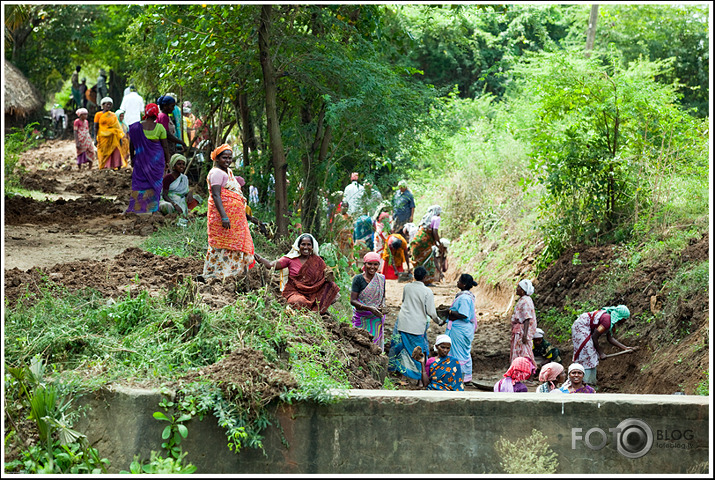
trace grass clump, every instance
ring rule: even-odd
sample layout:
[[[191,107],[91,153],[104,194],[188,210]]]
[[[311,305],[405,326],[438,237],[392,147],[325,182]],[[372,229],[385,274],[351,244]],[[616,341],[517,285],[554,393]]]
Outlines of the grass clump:
[[[546,437],[540,431],[533,429],[529,437],[522,438],[512,442],[502,437],[495,444],[495,448],[497,452],[501,457],[500,464],[506,474],[551,474],[555,473],[558,467],[557,454],[550,449]]]

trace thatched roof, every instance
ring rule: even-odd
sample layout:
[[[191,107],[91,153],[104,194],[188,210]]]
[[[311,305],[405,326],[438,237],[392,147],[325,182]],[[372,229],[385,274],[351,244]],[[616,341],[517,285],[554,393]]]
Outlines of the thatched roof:
[[[37,90],[15,66],[5,59],[3,76],[4,82],[4,113],[7,115],[14,115],[25,116],[44,105]]]

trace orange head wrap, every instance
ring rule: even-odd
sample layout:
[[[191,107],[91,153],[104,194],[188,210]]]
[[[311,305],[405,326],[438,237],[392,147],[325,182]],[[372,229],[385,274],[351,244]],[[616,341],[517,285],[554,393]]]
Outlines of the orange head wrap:
[[[223,151],[228,150],[232,151],[232,147],[227,144],[223,144],[221,145],[211,152],[210,157],[211,155],[211,159],[215,161],[218,155],[223,152]]]

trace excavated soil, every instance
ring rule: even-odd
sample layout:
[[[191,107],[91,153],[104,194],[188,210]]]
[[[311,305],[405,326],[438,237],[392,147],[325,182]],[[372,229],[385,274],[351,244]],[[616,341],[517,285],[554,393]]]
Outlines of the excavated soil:
[[[23,184],[46,195],[45,201],[15,196],[5,196],[5,226],[4,279],[6,303],[32,302],[44,281],[57,282],[72,290],[91,286],[107,297],[120,298],[129,290],[148,289],[151,295],[163,295],[187,276],[193,277],[202,271],[203,260],[156,256],[136,248],[142,238],[152,233],[159,224],[176,221],[174,217],[125,215],[131,181],[131,169],[76,171],[73,141],[52,141],[26,154],[19,162],[25,170]],[[616,336],[627,344],[639,346],[641,350],[603,362],[599,369],[600,391],[669,394],[679,390],[691,394],[704,369],[708,368],[708,292],[704,291],[684,300],[670,319],[636,324],[626,322]],[[535,280],[537,314],[545,309],[562,307],[567,297],[582,301],[614,258],[612,246],[579,247],[566,253]],[[510,309],[504,299],[514,286],[502,286],[498,293],[480,286],[475,288],[479,326],[473,343],[474,381],[484,386],[492,385],[509,366]],[[687,247],[678,258],[678,264],[656,264],[635,273],[626,291],[617,292],[609,303],[628,305],[635,317],[651,308],[664,308],[661,289],[681,263],[709,259],[709,236],[705,235]],[[326,325],[349,357],[350,383],[355,388],[380,388],[388,359],[376,350],[367,333],[326,317]],[[250,369],[253,384],[260,385],[259,394],[273,399],[280,389],[292,385],[290,373],[279,370],[265,377],[266,360],[256,351],[234,351],[222,361],[205,369],[204,374],[243,383],[239,370]],[[234,303],[238,294],[267,285],[279,301],[283,301],[264,268],[254,268],[246,279],[239,282],[210,281],[196,287],[203,302],[211,308],[219,308]],[[389,341],[401,301],[403,284],[388,280],[385,338]],[[457,293],[456,278],[460,272],[451,269],[443,282],[433,287],[436,306],[449,306]],[[445,328],[432,324],[427,331],[430,344]],[[393,377],[399,388],[415,389],[414,383]],[[560,344],[567,364],[572,350],[571,344]],[[519,268],[526,270],[533,261],[533,255],[521,262]],[[673,332],[680,332],[677,342],[673,341]]]

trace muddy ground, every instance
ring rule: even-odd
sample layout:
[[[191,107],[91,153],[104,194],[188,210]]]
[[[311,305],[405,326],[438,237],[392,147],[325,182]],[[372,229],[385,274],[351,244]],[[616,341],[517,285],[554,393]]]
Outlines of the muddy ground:
[[[131,169],[77,171],[74,161],[74,146],[72,141],[50,141],[25,155],[19,163],[27,170],[21,182],[26,188],[41,191],[46,200],[14,196],[5,196],[4,235],[5,298],[13,305],[26,288],[36,291],[43,275],[72,289],[89,285],[114,298],[123,296],[128,288],[145,288],[157,296],[186,277],[202,272],[202,260],[157,256],[135,248],[161,223],[175,219],[156,216],[124,215],[131,183]],[[666,341],[673,326],[653,322],[645,326],[625,326],[622,333],[633,333],[624,343],[640,347],[640,351],[604,361],[599,368],[600,391],[607,392],[671,394],[677,391],[693,392],[702,371],[708,368],[708,312],[701,307],[708,304],[708,292],[703,292],[679,306],[677,322],[690,325],[690,333],[675,344]],[[473,345],[474,379],[479,385],[492,385],[509,366],[509,311],[511,286],[498,291],[480,286],[475,289],[479,325]],[[538,291],[535,297],[537,310],[561,306],[567,295],[573,298],[596,280],[613,254],[610,246],[579,248],[581,264],[574,265],[568,252],[535,281]],[[381,388],[381,379],[359,373],[370,360],[386,366],[386,360],[370,343],[367,334],[348,325],[326,320],[336,341],[344,342],[354,354],[352,384],[354,388]],[[651,297],[657,297],[653,308],[662,308],[657,299],[660,287],[674,270],[672,265],[654,266],[614,299],[613,304],[626,303],[636,315],[651,308]],[[262,268],[255,268],[245,284],[210,282],[198,288],[203,301],[215,309],[233,303],[242,290],[272,283]],[[245,358],[252,358],[259,363],[262,357],[237,350],[217,364],[207,368],[205,373],[217,378],[241,378]],[[388,281],[388,320],[385,334],[389,340],[401,300],[403,283]],[[450,305],[456,293],[456,272],[450,270],[444,282],[433,287],[436,305]],[[709,237],[705,237],[691,245],[681,257],[681,263],[709,257]],[[445,329],[432,323],[427,334],[431,342]],[[558,345],[567,364],[572,351],[570,343]],[[414,389],[415,385],[395,379],[399,388]],[[288,382],[289,377],[276,372],[274,382]],[[613,353],[613,347],[606,346],[606,353]]]

